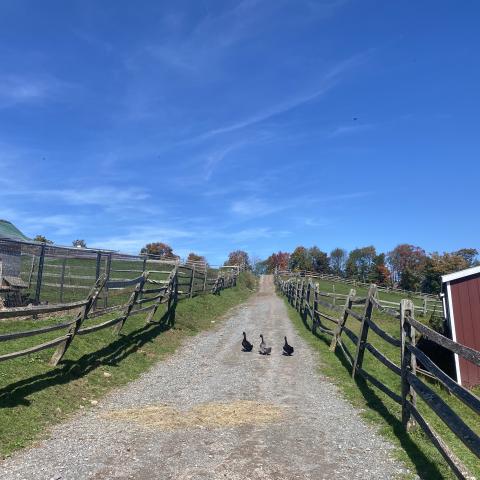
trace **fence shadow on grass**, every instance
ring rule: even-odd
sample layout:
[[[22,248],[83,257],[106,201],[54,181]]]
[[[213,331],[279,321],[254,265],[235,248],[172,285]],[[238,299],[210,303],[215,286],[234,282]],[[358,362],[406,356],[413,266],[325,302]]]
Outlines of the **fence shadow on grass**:
[[[434,461],[430,460],[418,447],[405,430],[400,419],[391,413],[381,399],[362,377],[356,376],[355,381],[357,387],[363,396],[368,407],[378,413],[391,428],[393,433],[399,441],[402,447],[416,468],[416,472],[420,478],[424,479],[439,478],[443,478],[441,473]],[[304,328],[311,333],[329,349],[331,338],[322,333],[313,332],[305,316],[295,312],[301,318]],[[341,351],[337,348],[335,351],[335,355],[338,361],[347,372],[351,378],[352,368]]]
[[[76,360],[63,359],[58,368],[10,384],[0,389],[0,408],[10,408],[22,405],[27,406],[31,403],[28,397],[33,394],[53,386],[65,384],[85,376],[102,365],[116,366],[129,356],[137,351],[146,344],[151,342],[161,334],[174,326],[176,303],[162,317],[158,322],[147,324],[127,334],[120,334],[117,339],[97,351],[86,354]]]

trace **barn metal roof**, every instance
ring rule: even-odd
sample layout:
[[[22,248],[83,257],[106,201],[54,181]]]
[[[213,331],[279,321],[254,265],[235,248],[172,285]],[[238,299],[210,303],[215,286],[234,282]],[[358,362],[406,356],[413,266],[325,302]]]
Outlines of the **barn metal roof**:
[[[449,274],[445,275],[442,276],[442,283],[450,282],[451,281],[470,276],[480,273],[480,266],[476,266],[478,267],[473,267]]]
[[[24,235],[21,231],[10,222],[9,221],[0,219],[0,238],[16,240],[23,241],[30,241],[30,239]]]

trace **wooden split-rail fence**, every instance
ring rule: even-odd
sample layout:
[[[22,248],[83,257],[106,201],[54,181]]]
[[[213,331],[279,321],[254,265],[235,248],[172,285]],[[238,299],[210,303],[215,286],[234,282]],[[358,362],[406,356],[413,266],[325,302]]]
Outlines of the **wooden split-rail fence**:
[[[411,291],[393,287],[385,287],[377,286],[377,290],[378,294],[391,294],[402,295],[414,300],[417,314],[424,316],[428,315],[432,315],[440,317],[444,316],[443,305],[438,295]],[[360,288],[367,290],[371,284],[354,279],[342,277],[332,274],[304,271],[277,271],[276,275],[282,277],[296,277],[323,280],[331,283],[332,287],[331,297],[335,305],[337,300],[343,301],[347,295],[336,292],[336,284],[348,285],[355,289]],[[377,299],[383,307],[398,306],[398,302],[394,302],[381,298]]]
[[[407,432],[415,423],[420,426],[444,458],[456,476],[462,479],[470,479],[475,478],[451,450],[442,438],[429,424],[417,407],[417,395],[440,418],[461,442],[475,455],[480,459],[480,437],[471,429],[454,409],[444,400],[422,379],[417,364],[417,359],[424,367],[428,376],[435,379],[476,414],[480,414],[480,399],[469,390],[458,383],[442,371],[416,344],[417,333],[455,354],[480,367],[480,352],[456,342],[432,329],[415,319],[415,308],[411,299],[402,299],[396,309],[382,306],[377,299],[377,286],[370,285],[366,297],[357,297],[355,289],[351,289],[342,306],[335,305],[325,299],[331,299],[331,292],[321,292],[318,285],[307,277],[283,278],[278,275],[274,278],[276,285],[287,298],[289,302],[300,313],[305,323],[310,316],[313,332],[319,331],[332,337],[330,347],[332,353],[338,347],[351,367],[352,377],[361,376],[401,406],[402,412],[402,422]],[[363,368],[364,351],[367,350],[379,361],[401,379],[401,387],[399,392],[395,392],[381,380]],[[400,366],[395,363],[368,341],[372,332],[392,346],[400,350]],[[398,321],[400,339],[396,338],[381,328],[373,319],[373,312],[376,309]],[[359,331],[358,335],[347,326],[349,316],[359,323]],[[346,335],[356,347],[354,352],[350,352],[341,335]],[[320,310],[321,306],[339,315],[330,315]],[[363,312],[359,313],[354,306],[363,306]]]
[[[8,319],[22,320],[36,318],[39,324],[43,324],[40,317],[49,319],[74,313],[73,318],[53,324],[49,323],[34,329],[0,334],[0,342],[7,342],[29,337],[41,336],[54,331],[65,331],[60,336],[24,349],[0,355],[0,362],[32,354],[39,351],[57,347],[49,363],[53,366],[58,364],[76,337],[90,334],[111,327],[118,334],[130,317],[142,313],[146,314],[146,323],[156,323],[154,317],[162,303],[166,305],[166,311],[163,317],[168,319],[176,307],[177,301],[182,298],[191,298],[196,295],[208,293],[219,294],[221,290],[237,285],[238,268],[218,270],[216,278],[209,277],[209,268],[199,268],[194,265],[175,265],[171,271],[144,271],[140,276],[130,279],[108,280],[104,274],[97,280],[84,300],[72,302],[0,309],[0,321]],[[98,308],[102,292],[127,289],[130,293],[128,300],[123,304],[105,308]],[[167,275],[166,279],[161,280],[152,278],[153,274]],[[120,315],[112,315],[117,311]]]

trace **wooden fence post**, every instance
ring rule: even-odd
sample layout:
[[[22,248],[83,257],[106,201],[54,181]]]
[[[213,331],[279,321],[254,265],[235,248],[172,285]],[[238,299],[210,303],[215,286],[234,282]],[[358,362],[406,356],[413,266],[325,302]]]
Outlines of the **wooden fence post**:
[[[110,279],[111,269],[112,258],[112,255],[113,254],[109,253],[106,260],[106,266],[105,271],[106,279],[107,283]],[[108,304],[108,287],[105,287],[104,294],[104,308],[107,308]]]
[[[143,272],[141,279],[137,284],[134,291],[133,291],[127,304],[121,321],[114,326],[114,332],[118,334],[122,329],[132,310],[135,305],[137,300],[141,294],[149,274],[149,272]]]
[[[333,298],[333,305],[336,306],[336,293],[335,284],[332,284]]]
[[[169,292],[169,296],[167,306],[167,311],[169,312],[173,303],[174,305],[177,300],[178,292],[178,265],[176,265],[174,269],[173,274],[171,281],[171,287]]]
[[[35,304],[39,304],[40,300],[41,290],[43,278],[44,259],[45,257],[45,245],[44,243],[41,247],[38,266],[35,299]]]
[[[96,259],[96,266],[95,277],[97,281],[100,276],[101,262],[101,253],[99,252],[97,252]]]
[[[307,322],[308,313],[310,309],[310,294],[311,288],[310,281],[307,280],[302,292],[302,298],[301,313],[303,316],[305,322]]]
[[[365,349],[365,344],[367,340],[369,327],[369,323],[368,322],[371,318],[374,304],[373,299],[377,293],[377,286],[374,284],[372,284],[369,289],[367,295],[363,317],[361,324],[360,332],[358,338],[357,349],[352,371],[352,378],[354,378],[358,368],[362,368]]]
[[[416,376],[416,356],[412,355],[409,349],[407,348],[409,344],[415,346],[415,330],[406,320],[406,316],[414,316],[414,305],[411,299],[402,299],[400,305],[400,318],[401,352],[401,387],[402,409],[402,423],[407,432],[416,424],[412,417],[408,403],[409,401],[416,407],[416,393],[409,383],[407,375],[409,371]]]
[[[316,334],[316,330],[319,323],[320,322],[318,312],[318,298],[319,286],[317,282],[314,287],[314,293],[313,308],[312,329],[312,333]]]
[[[101,260],[102,256],[101,252],[97,252],[96,261],[96,266],[95,277],[96,281],[100,278],[101,266]],[[97,308],[98,297],[95,301],[95,302],[92,307],[92,309],[96,310]]]
[[[50,365],[55,366],[60,362],[82,324],[87,317],[92,307],[101,291],[105,285],[106,279],[105,277],[97,280],[94,287],[90,291],[85,304],[77,315],[75,322],[71,327],[69,331],[68,337],[63,343],[59,344],[50,361]]]
[[[207,275],[207,266],[205,266],[204,276],[203,291],[204,292],[206,291]]]
[[[356,295],[356,290],[351,288],[347,297],[343,308],[342,313],[339,318],[338,326],[335,329],[331,344],[330,345],[330,351],[335,351],[336,346],[342,334],[343,328],[346,323],[349,314],[347,310],[352,308],[353,303],[353,299]]]
[[[192,272],[190,282],[189,289],[190,289],[189,293],[189,297],[192,298],[193,294],[194,283],[195,277],[195,263],[192,268]]]
[[[67,259],[63,257],[62,261],[61,270],[60,284],[59,301],[61,303],[63,303],[64,297],[64,287],[65,277],[66,263]],[[96,281],[99,280],[97,276]]]
[[[153,323],[153,319],[163,299],[166,297],[168,302],[167,307],[167,315],[168,315],[172,304],[172,300],[176,300],[176,295],[178,295],[178,288],[177,281],[178,283],[177,269],[176,265],[169,275],[168,281],[169,281],[167,289],[164,296],[160,296],[155,303],[154,308],[150,312],[146,319],[146,323]]]
[[[301,313],[304,307],[305,293],[305,283],[303,278],[301,281],[300,292],[298,308],[299,312]]]
[[[297,279],[296,277],[292,283],[292,306],[295,308],[297,292]]]

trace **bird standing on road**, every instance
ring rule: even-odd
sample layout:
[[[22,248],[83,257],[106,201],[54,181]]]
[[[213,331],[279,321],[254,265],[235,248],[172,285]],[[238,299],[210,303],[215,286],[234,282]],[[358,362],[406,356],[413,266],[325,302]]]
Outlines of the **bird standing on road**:
[[[243,350],[244,352],[248,352],[252,351],[253,347],[252,343],[249,342],[246,338],[246,334],[247,333],[243,332],[243,339],[242,344]]]
[[[290,356],[294,352],[294,348],[290,345],[289,345],[287,341],[287,337],[286,336],[284,337],[285,341],[283,348],[283,351],[284,355]]]
[[[265,342],[264,341],[263,334],[260,335],[261,341],[259,349],[259,353],[263,355],[270,355],[272,349],[271,347],[267,347]]]

